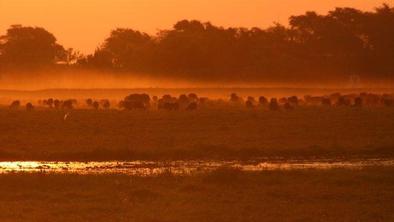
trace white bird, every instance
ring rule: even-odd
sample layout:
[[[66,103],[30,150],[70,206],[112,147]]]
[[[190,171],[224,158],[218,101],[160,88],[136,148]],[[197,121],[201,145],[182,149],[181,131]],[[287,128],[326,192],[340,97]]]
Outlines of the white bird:
[[[64,121],[67,120],[70,114],[71,113],[66,113],[64,116]]]

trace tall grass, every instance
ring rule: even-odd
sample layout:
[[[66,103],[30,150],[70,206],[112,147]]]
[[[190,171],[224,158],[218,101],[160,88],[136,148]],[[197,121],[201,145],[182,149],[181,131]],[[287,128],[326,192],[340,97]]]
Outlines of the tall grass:
[[[386,108],[367,108],[363,109],[343,108],[327,109],[315,107],[309,107],[287,112],[283,111],[275,112],[260,110],[232,109],[203,109],[195,112],[137,111],[110,111],[78,110],[72,111],[65,122],[64,117],[65,112],[44,110],[31,112],[0,110],[0,160],[121,160],[144,159],[249,159],[261,157],[307,157],[394,156],[394,109]]]
[[[325,171],[311,170],[284,172],[278,171],[259,173],[246,173],[224,169],[207,174],[188,176],[177,176],[166,174],[155,177],[131,177],[123,175],[82,175],[22,174],[0,175],[0,221],[192,221],[348,221],[394,221],[394,175],[394,168],[371,168],[363,170],[333,170]]]

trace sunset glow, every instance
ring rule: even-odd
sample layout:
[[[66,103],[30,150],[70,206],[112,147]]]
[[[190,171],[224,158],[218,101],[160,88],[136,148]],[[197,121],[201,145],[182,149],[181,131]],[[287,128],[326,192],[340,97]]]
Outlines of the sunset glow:
[[[311,0],[281,0],[277,1],[267,0],[161,0],[82,0],[0,0],[0,32],[4,33],[10,25],[15,24],[44,27],[55,34],[61,44],[77,49],[85,53],[91,53],[109,34],[110,30],[119,27],[128,27],[154,34],[161,29],[167,29],[181,19],[195,19],[203,21],[209,21],[217,25],[239,27],[266,27],[271,25],[275,22],[286,24],[289,16],[301,14],[310,9],[323,14],[336,7],[353,7],[365,10],[372,10],[383,2],[393,4],[394,0],[379,1],[375,0],[325,0],[321,1]]]
[[[40,221],[103,221],[209,222],[312,221],[394,221],[394,0],[0,0],[0,222]]]

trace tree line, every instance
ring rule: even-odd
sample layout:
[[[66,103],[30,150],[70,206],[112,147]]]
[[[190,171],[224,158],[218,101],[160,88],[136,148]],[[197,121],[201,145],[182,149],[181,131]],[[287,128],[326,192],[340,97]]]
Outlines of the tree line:
[[[285,80],[343,78],[353,74],[365,78],[392,78],[394,73],[394,8],[384,3],[373,11],[362,11],[352,8],[337,8],[324,15],[311,11],[301,15],[289,17],[289,26],[277,24],[265,29],[257,28],[226,28],[194,20],[183,20],[176,23],[172,29],[163,30],[154,35],[127,28],[120,28],[113,30],[100,46],[91,55],[83,55],[72,49],[66,49],[57,42],[53,34],[42,28],[17,25],[11,26],[4,35],[0,37],[0,66],[2,70],[24,67],[33,68],[48,66],[80,67],[84,69],[101,70],[123,73],[131,72],[146,73],[155,76],[174,77],[187,79],[216,80],[230,79],[235,80]]]

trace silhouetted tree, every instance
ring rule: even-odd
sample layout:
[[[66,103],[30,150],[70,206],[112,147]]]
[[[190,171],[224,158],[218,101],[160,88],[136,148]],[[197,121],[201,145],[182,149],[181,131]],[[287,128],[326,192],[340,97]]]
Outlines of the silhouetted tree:
[[[155,35],[150,35],[133,29],[119,28],[112,31],[109,36],[91,55],[83,56],[74,49],[65,50],[56,41],[55,37],[43,28],[24,27],[19,25],[10,27],[6,34],[0,37],[0,69],[12,65],[20,67],[52,65],[60,60],[69,66],[78,65],[87,68],[120,72],[137,71],[143,73],[188,79],[219,80],[239,80],[246,81],[265,80],[276,81],[321,80],[336,79],[347,80],[349,76],[357,75],[362,78],[393,78],[394,66],[394,8],[384,3],[373,11],[367,12],[351,8],[336,8],[323,15],[313,11],[289,17],[289,26],[277,24],[267,28],[226,28],[195,20],[180,20],[170,29],[162,30]],[[198,98],[192,100],[197,103]],[[288,101],[293,106],[293,101]]]
[[[62,46],[57,43],[55,37],[45,29],[37,27],[26,27],[19,25],[13,25],[8,29],[6,34],[0,37],[0,41],[1,45],[0,50],[0,54],[4,65],[23,67],[27,66],[29,67],[36,66],[53,65],[59,60],[65,59],[66,52]]]

